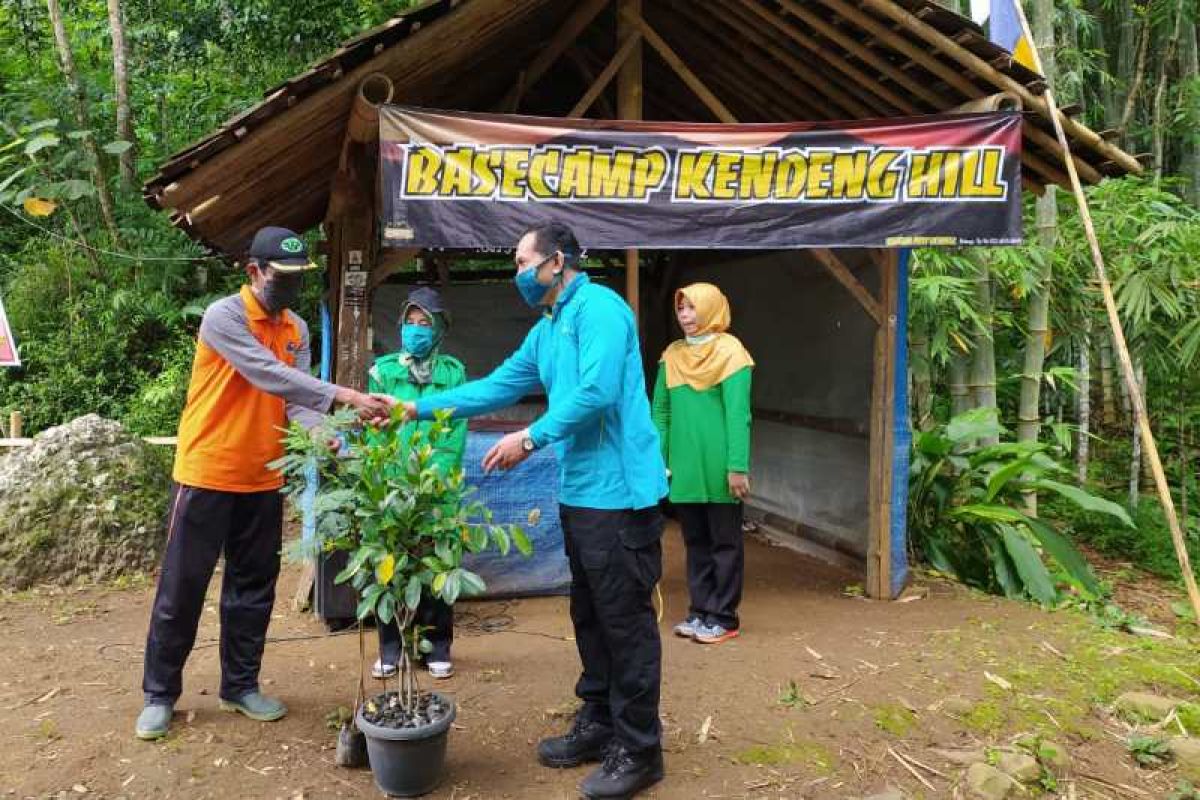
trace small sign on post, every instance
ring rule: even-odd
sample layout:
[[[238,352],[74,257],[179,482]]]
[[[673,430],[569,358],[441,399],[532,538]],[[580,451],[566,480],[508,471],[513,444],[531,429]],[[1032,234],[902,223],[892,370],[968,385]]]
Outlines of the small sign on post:
[[[15,339],[12,334],[4,308],[2,300],[0,300],[0,367],[19,367],[20,363]]]

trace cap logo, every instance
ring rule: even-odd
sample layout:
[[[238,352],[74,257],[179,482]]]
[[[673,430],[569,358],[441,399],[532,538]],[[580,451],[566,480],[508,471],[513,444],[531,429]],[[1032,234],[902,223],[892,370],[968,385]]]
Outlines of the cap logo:
[[[290,237],[283,240],[280,244],[280,248],[285,252],[294,254],[302,252],[304,248],[303,244],[297,237]]]

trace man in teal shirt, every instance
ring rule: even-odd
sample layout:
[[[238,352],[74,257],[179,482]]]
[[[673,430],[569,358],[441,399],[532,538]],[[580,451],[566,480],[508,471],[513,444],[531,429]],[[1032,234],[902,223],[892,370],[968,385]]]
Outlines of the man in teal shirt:
[[[516,352],[486,378],[405,405],[408,414],[425,420],[439,409],[453,408],[456,416],[474,416],[503,408],[544,387],[549,399],[547,412],[527,429],[504,437],[484,456],[484,469],[512,469],[541,447],[555,446],[561,467],[560,512],[572,577],[571,615],[583,670],[575,689],[583,704],[568,734],[539,742],[538,759],[548,767],[573,767],[589,761],[603,761],[579,786],[588,798],[628,797],[662,779],[661,726],[658,712],[661,670],[661,642],[650,594],[661,576],[661,518],[656,505],[667,492],[665,468],[647,397],[636,321],[625,300],[609,289],[593,283],[579,267],[581,249],[571,229],[559,223],[543,223],[524,233],[516,249],[517,287],[527,304],[544,312]]]

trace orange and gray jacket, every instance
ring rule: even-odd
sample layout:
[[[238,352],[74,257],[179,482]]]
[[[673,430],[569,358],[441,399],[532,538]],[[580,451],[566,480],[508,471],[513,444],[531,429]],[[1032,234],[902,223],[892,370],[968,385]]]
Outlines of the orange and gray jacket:
[[[222,299],[207,307],[202,320],[186,403],[181,417],[173,478],[179,484],[222,491],[245,493],[280,489],[283,482],[278,471],[268,469],[266,465],[283,454],[282,430],[291,419],[311,428],[332,405],[336,387],[308,374],[311,358],[307,325],[292,311],[273,316],[264,309],[247,285],[237,294]]]

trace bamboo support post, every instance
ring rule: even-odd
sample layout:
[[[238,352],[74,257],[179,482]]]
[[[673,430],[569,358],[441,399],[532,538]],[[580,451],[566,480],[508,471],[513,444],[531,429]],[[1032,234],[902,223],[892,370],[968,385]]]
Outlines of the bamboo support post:
[[[891,599],[891,541],[892,457],[893,445],[890,437],[894,426],[895,360],[897,322],[897,304],[896,283],[898,267],[896,250],[874,251],[880,278],[880,302],[884,316],[876,331],[873,348],[869,453],[868,532],[867,591],[870,596],[880,599]]]
[[[616,0],[617,18],[617,39],[618,49],[622,48],[631,40],[635,40],[618,71],[618,114],[622,120],[642,120],[644,108],[643,91],[643,42],[646,31],[640,27],[642,0]],[[636,247],[625,250],[625,298],[633,312],[635,322],[640,332],[641,324],[640,293],[640,266],[639,251]]]
[[[19,439],[23,438],[23,419],[21,411],[12,411],[9,416],[9,425],[8,438],[15,439]]]
[[[1151,427],[1143,392],[1131,357],[1087,199],[1072,157],[1064,123],[1070,119],[1058,113],[1052,90],[1047,88],[1044,104],[1054,125],[1055,133],[1062,150],[1072,189],[1080,214],[1122,372],[1132,405],[1141,443],[1148,461],[1162,509],[1167,520],[1177,558],[1195,617],[1200,620],[1200,590],[1191,566],[1185,538]],[[1016,6],[1024,34],[1031,43],[1035,41],[1023,10],[1018,2]],[[1036,67],[1040,72],[1040,59],[1035,47],[1033,51]]]

